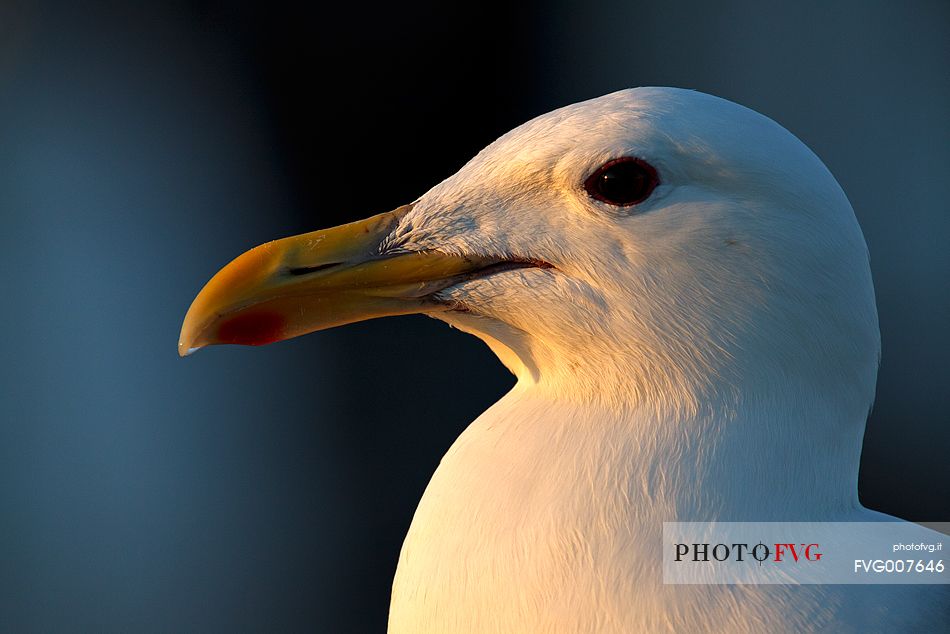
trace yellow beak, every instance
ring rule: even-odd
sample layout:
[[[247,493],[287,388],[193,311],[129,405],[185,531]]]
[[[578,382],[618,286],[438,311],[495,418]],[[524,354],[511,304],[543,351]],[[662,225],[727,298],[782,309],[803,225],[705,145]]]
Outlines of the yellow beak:
[[[490,259],[447,255],[433,250],[389,255],[379,253],[379,246],[412,207],[407,205],[362,221],[265,243],[239,256],[215,275],[199,293],[185,316],[178,346],[181,357],[205,346],[223,343],[261,345],[290,338],[323,329],[376,317],[447,310],[447,306],[431,299],[433,293],[459,282],[468,275],[493,263]]]

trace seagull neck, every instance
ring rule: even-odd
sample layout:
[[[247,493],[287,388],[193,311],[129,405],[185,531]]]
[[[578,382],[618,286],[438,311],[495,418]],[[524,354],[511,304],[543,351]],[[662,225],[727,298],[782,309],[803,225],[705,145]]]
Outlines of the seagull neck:
[[[618,399],[602,399],[598,402],[570,398],[569,391],[554,392],[538,384],[513,391],[514,400],[524,399],[525,406],[549,414],[534,417],[535,424],[548,425],[550,442],[568,438],[578,459],[613,473],[615,485],[621,483],[642,498],[632,504],[648,504],[666,514],[666,520],[808,520],[857,508],[857,472],[866,410],[860,414],[839,399],[825,399],[804,390],[793,390],[786,384],[782,390],[769,390],[763,385],[728,402],[707,398],[699,409],[675,409],[634,404]]]

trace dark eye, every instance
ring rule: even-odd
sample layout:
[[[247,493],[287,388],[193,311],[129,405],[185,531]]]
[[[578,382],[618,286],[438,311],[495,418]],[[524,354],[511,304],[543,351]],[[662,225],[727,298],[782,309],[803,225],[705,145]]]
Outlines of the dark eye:
[[[609,161],[596,170],[584,183],[585,190],[595,199],[617,206],[630,206],[642,202],[650,195],[659,182],[656,170],[644,161],[631,157],[624,157]]]

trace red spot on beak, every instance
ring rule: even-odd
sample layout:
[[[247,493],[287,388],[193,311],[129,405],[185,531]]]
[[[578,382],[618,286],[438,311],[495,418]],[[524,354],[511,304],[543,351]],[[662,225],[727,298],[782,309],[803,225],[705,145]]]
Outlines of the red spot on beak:
[[[269,312],[250,312],[235,316],[222,323],[218,332],[218,339],[221,344],[263,345],[282,340],[286,321],[280,314]]]

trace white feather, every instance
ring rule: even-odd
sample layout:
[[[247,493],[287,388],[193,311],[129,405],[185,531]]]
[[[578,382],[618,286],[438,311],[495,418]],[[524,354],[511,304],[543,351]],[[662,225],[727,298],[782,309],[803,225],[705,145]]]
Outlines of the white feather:
[[[389,631],[400,634],[428,632],[869,631],[902,626],[933,627],[944,615],[932,593],[945,592],[889,586],[663,586],[660,537],[663,521],[870,521],[879,516],[862,508],[857,497],[857,471],[865,419],[872,402],[879,355],[878,322],[865,242],[847,198],[820,160],[784,128],[749,109],[697,92],[664,87],[623,91],[546,114],[501,137],[454,175],[421,197],[385,245],[392,250],[438,249],[461,254],[505,255],[544,260],[555,268],[515,270],[469,281],[442,291],[441,298],[467,310],[434,315],[485,340],[519,379],[514,389],[468,427],[442,460],[420,503],[402,551],[393,590]],[[655,166],[662,182],[648,200],[630,210],[595,201],[583,190],[584,179],[600,165],[619,156],[636,156]]]

